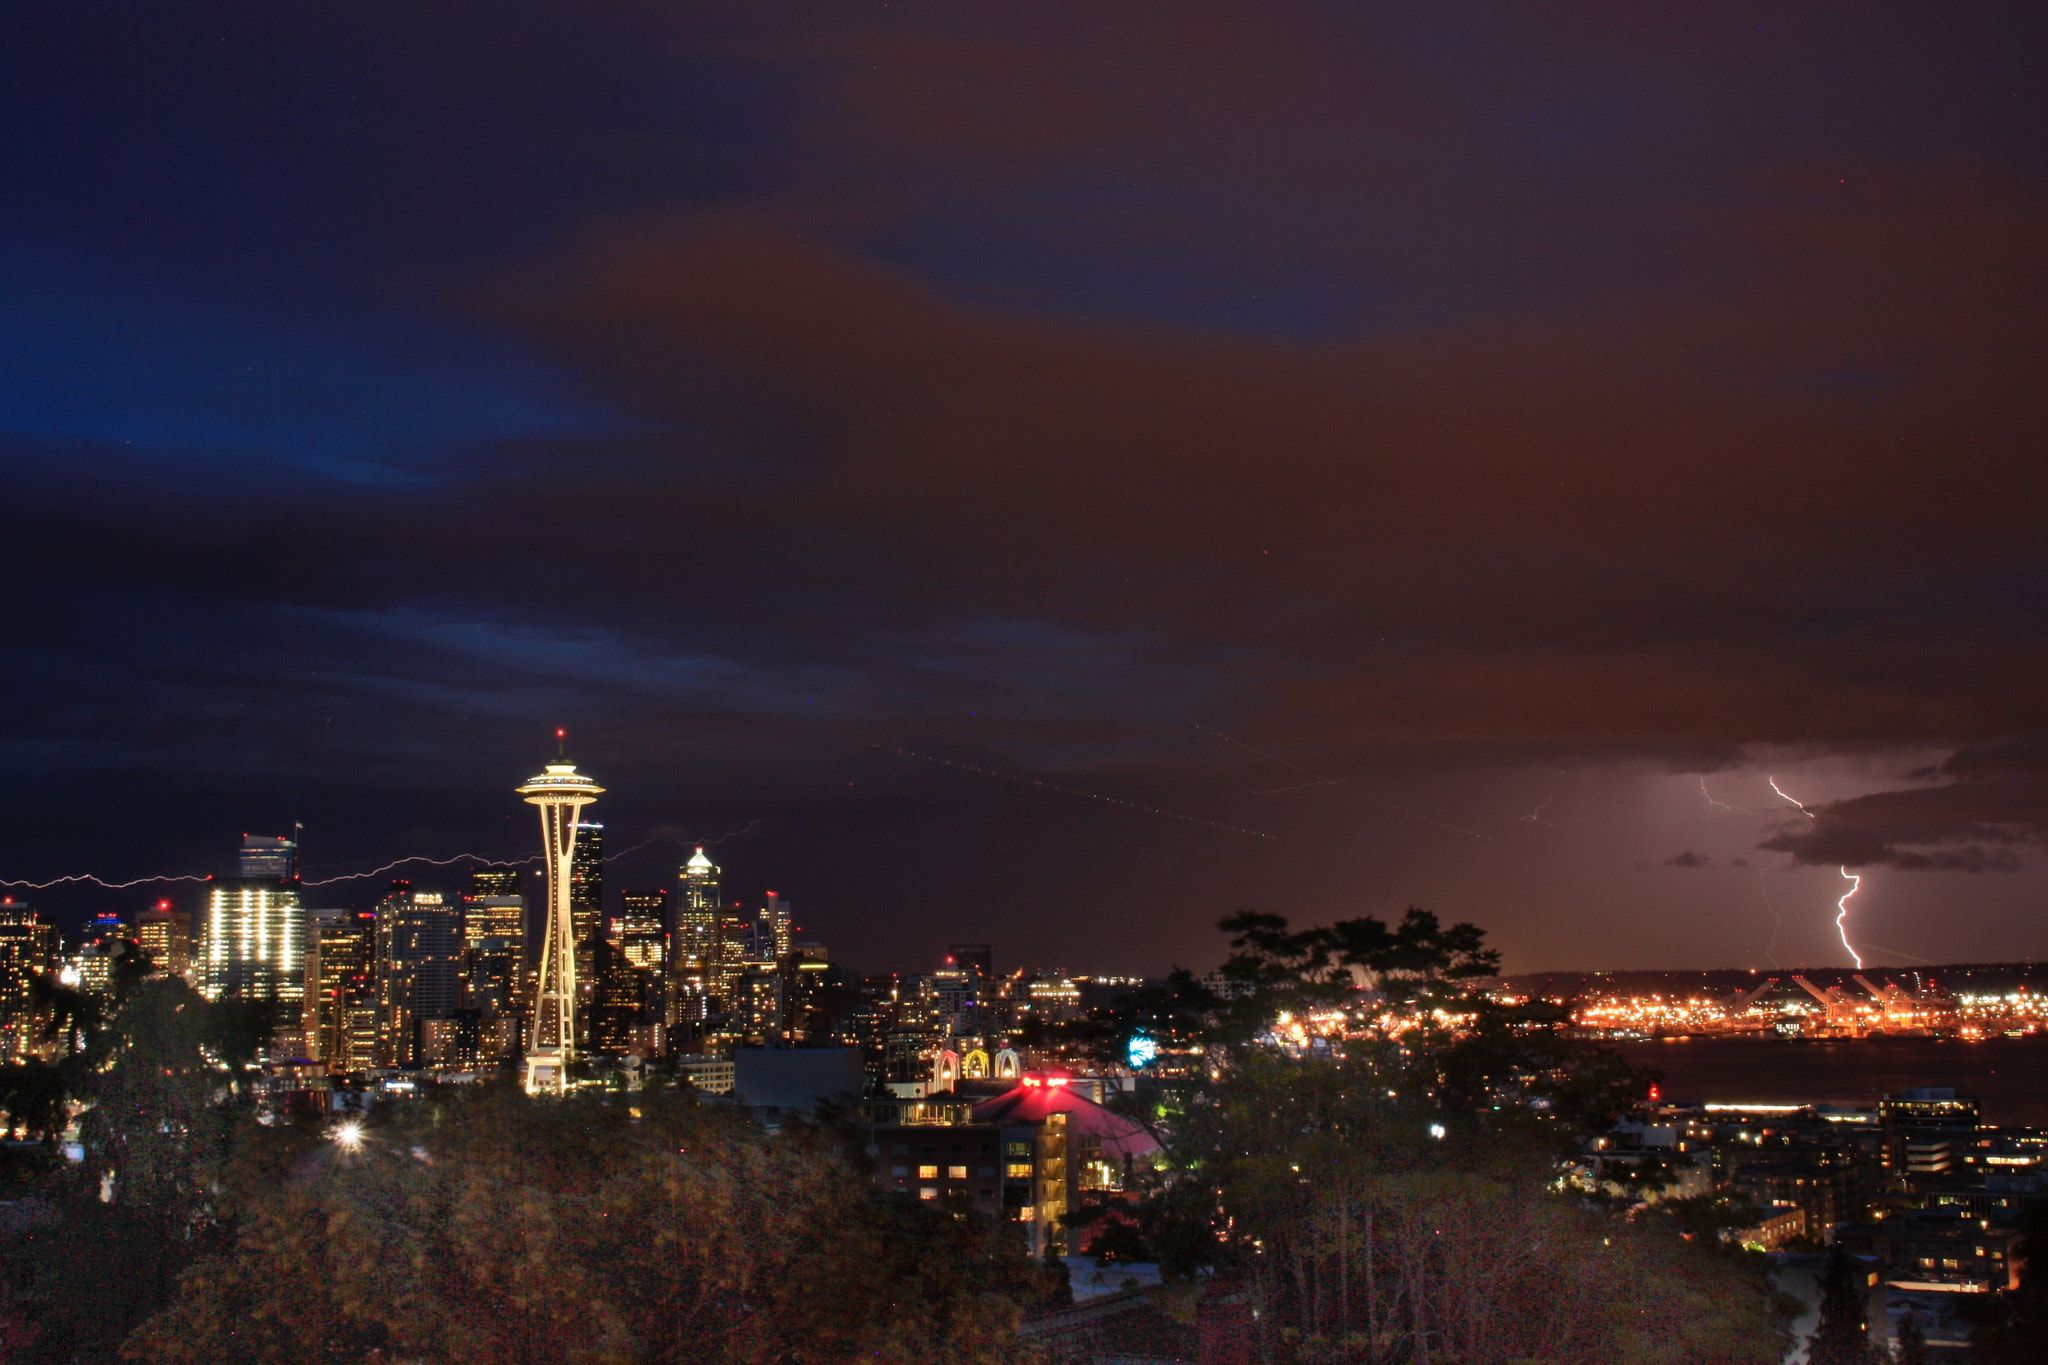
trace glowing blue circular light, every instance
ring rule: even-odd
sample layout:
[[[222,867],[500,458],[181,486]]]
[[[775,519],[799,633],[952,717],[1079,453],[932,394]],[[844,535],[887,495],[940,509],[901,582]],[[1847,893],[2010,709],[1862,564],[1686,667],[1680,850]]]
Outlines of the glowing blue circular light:
[[[1155,1041],[1143,1035],[1134,1035],[1130,1040],[1127,1047],[1127,1055],[1128,1065],[1134,1069],[1141,1069],[1155,1061],[1160,1053]]]

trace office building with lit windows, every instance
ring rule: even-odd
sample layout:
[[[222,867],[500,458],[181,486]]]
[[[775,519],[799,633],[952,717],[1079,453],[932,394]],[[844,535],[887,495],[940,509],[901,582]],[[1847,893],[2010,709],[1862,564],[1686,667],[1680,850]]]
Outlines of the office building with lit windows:
[[[40,921],[30,906],[9,897],[0,898],[0,1056],[11,1062],[42,1054],[45,1049],[42,1035],[46,1009],[33,987],[36,980],[56,968],[60,946],[57,926]]]
[[[604,825],[598,822],[578,821],[576,828],[570,875],[570,900],[572,927],[579,950],[601,937],[603,926]]]
[[[174,909],[169,901],[162,901],[153,909],[142,913],[136,918],[135,939],[152,964],[166,975],[184,979],[191,970],[191,913]]]
[[[206,998],[297,1002],[303,999],[305,938],[303,909],[297,884],[265,877],[217,879],[209,887],[201,958],[198,969],[198,989]]]
[[[378,1065],[406,1068],[422,1065],[422,1020],[451,1017],[457,1008],[461,934],[458,915],[439,894],[413,890],[408,882],[395,882],[376,910],[376,968],[379,1016]]]
[[[379,1009],[376,970],[376,917],[366,912],[324,911],[309,916],[306,968],[305,1028],[308,1057],[323,1062],[335,1074],[362,1073],[376,1065]]]

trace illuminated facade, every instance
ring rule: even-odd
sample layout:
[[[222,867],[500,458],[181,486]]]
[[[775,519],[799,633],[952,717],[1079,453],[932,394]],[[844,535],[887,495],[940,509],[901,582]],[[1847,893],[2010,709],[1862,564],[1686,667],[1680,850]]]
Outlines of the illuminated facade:
[[[765,959],[778,962],[789,955],[792,944],[792,908],[789,902],[771,890],[766,893],[766,901],[760,916],[758,954]]]
[[[525,1085],[528,1093],[562,1093],[567,1087],[567,1069],[575,1054],[577,993],[575,935],[571,898],[575,855],[582,808],[592,804],[603,789],[564,758],[559,758],[516,791],[540,809],[547,888],[547,905],[527,1057]]]
[[[281,837],[249,835],[244,834],[238,859],[238,873],[243,879],[281,881],[290,881],[297,876],[296,858],[297,846],[294,841]]]
[[[594,946],[603,934],[603,825],[595,822],[580,822],[576,825],[570,875],[570,903],[581,1004],[588,1005],[594,998],[597,976],[593,955]]]
[[[0,899],[0,1055],[13,1062],[39,1054],[45,1009],[33,990],[33,982],[55,967],[60,943],[56,926],[39,921],[33,909],[10,898]]]
[[[687,1030],[704,1022],[710,1011],[720,910],[720,871],[699,847],[680,871],[667,964],[668,983],[666,1016],[671,1029]]]
[[[376,916],[367,913],[329,912],[309,923],[306,977],[305,1024],[308,1057],[325,1063],[334,1074],[362,1073],[377,1063],[379,1007],[376,973]]]
[[[135,939],[154,965],[167,975],[185,979],[191,970],[190,913],[172,909],[168,900],[137,916]]]
[[[518,894],[469,894],[462,899],[462,1000],[465,1007],[478,1009],[489,1017],[521,1013],[524,979],[526,899]]]
[[[424,1064],[423,1027],[428,1020],[449,1018],[457,1008],[461,932],[457,914],[438,893],[416,892],[406,883],[394,883],[391,892],[378,905],[376,916],[378,1023],[377,1061],[381,1066],[416,1067]]]
[[[198,989],[209,1000],[228,998],[265,1001],[301,1001],[304,993],[304,923],[297,885],[264,877],[216,880],[209,889]]]

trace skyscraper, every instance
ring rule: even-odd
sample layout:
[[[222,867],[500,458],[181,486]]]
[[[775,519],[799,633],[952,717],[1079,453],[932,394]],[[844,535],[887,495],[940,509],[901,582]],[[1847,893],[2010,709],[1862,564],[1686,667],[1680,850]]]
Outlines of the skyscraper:
[[[199,971],[199,990],[209,999],[233,998],[264,1001],[300,1001],[303,995],[303,918],[297,884],[267,877],[218,879],[209,888],[203,953]]]
[[[515,866],[483,865],[469,870],[467,898],[491,896],[522,896],[522,870]]]
[[[716,955],[720,909],[720,871],[699,847],[680,871],[673,930],[669,944],[667,1017],[672,1029],[685,1029],[703,1020],[710,1010],[711,970]]]
[[[378,1064],[403,1068],[421,1065],[421,1021],[451,1016],[456,1010],[461,936],[457,913],[436,893],[414,891],[408,882],[395,882],[376,911],[376,972],[379,1014]]]
[[[574,928],[571,903],[572,878],[581,810],[604,791],[592,779],[577,773],[575,765],[561,756],[516,791],[540,809],[548,890],[548,909],[543,935],[524,1085],[529,1093],[560,1093],[566,1089],[567,1068],[575,1053],[577,990]]]
[[[757,955],[768,961],[779,962],[790,954],[792,939],[792,908],[790,903],[771,890],[766,893],[766,901],[760,916],[761,941],[757,950]]]
[[[462,992],[464,1006],[479,1009],[489,1016],[503,1016],[521,1013],[524,981],[526,901],[518,895],[465,896],[463,903]]]
[[[239,874],[242,879],[288,881],[297,875],[296,862],[297,844],[284,837],[262,836],[244,834],[239,857]]]
[[[0,899],[0,1057],[15,1062],[39,1054],[43,1050],[42,1028],[46,1011],[33,989],[34,981],[54,969],[60,945],[56,926],[40,922],[31,907],[8,897]]]
[[[191,914],[173,908],[170,900],[162,900],[154,908],[138,915],[136,925],[136,939],[153,964],[166,975],[182,978],[187,976],[191,967]]]
[[[603,876],[603,824],[594,822],[577,822],[570,877],[572,921],[577,945],[587,945],[602,936]]]
[[[376,916],[366,912],[317,911],[308,926],[305,1015],[308,1056],[325,1063],[336,1074],[365,1072],[377,1063],[379,1007],[377,972]]]
[[[623,913],[613,920],[611,939],[635,967],[653,969],[658,977],[665,974],[667,951],[667,936],[664,925],[667,899],[666,891],[625,892],[621,897]]]

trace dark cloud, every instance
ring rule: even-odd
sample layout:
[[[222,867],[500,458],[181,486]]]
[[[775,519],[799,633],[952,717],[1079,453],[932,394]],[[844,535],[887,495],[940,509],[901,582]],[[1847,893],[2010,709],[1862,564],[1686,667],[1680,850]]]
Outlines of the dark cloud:
[[[2048,781],[2027,769],[2034,746],[2030,743],[1977,751],[1959,750],[1942,770],[2010,773],[1928,787],[1873,793],[1820,807],[1813,820],[1789,823],[1758,846],[1791,854],[1798,862],[1855,866],[1883,865],[1911,871],[2012,872],[2024,865],[2018,848],[2048,838]]]
[[[1663,865],[1685,869],[1695,869],[1709,866],[1713,862],[1710,856],[1687,849],[1665,860]]]
[[[1493,806],[1528,807],[1513,779],[1463,778],[1537,760],[1596,775],[1738,766],[1758,745],[1816,756],[1952,753],[1919,787],[1824,806],[1765,845],[1809,863],[1990,871],[2016,865],[2044,827],[2039,795],[2048,605],[2039,537],[2047,218],[2034,19],[1986,6],[1924,16],[1603,4],[1469,10],[1200,6],[1159,18],[1101,6],[861,13],[804,4],[731,14],[619,1],[573,11],[517,0],[488,7],[25,7],[0,42],[13,240],[0,244],[0,330],[21,339],[17,378],[0,383],[0,479],[10,511],[5,753],[46,779],[8,857],[65,862],[125,853],[150,811],[301,811],[327,846],[508,839],[504,766],[561,719],[616,788],[610,809],[650,830],[767,828],[734,857],[776,857],[894,951],[970,902],[1044,948],[1105,936],[1096,956],[1208,950],[1203,923],[1243,904],[1376,881],[1348,864],[1364,811],[1394,829],[1375,856],[1474,873],[1457,914],[1513,917],[1536,858],[1564,885],[1598,885],[1614,840],[1574,844],[1546,819],[1495,866]],[[1208,850],[1170,819],[1103,829],[1028,805],[1025,786],[889,756],[880,743],[1230,825],[1281,824],[1286,856]],[[1576,909],[1527,930],[1568,958],[1588,942]],[[1705,838],[1680,827],[1622,859],[1670,848]],[[1449,784],[1441,802],[1370,783]]]

